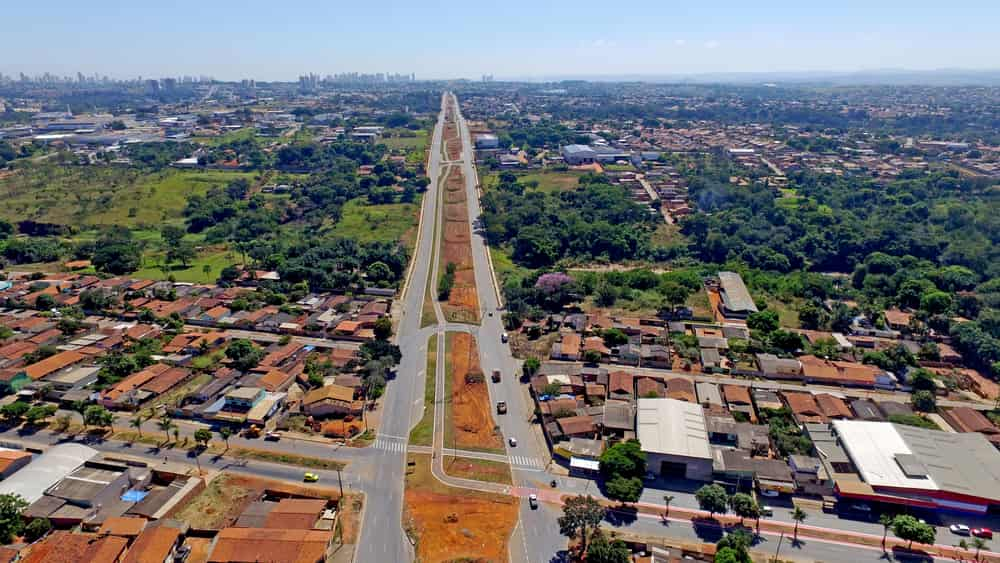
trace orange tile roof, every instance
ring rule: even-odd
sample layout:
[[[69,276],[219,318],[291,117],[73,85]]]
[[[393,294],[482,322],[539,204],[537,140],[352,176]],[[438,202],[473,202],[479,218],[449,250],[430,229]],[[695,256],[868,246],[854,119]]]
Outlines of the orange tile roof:
[[[226,528],[217,533],[215,546],[208,559],[208,563],[246,563],[262,561],[273,563],[315,563],[323,560],[326,550],[332,539],[334,533],[325,531],[249,528]]]
[[[877,367],[851,362],[824,360],[812,355],[806,355],[798,358],[803,367],[803,377],[820,382],[874,386],[876,380],[876,375],[882,372]]]
[[[77,563],[84,561],[91,563],[115,563],[126,548],[127,542],[125,538],[110,536],[100,537],[95,534],[72,533],[60,530],[53,533],[41,541],[29,547],[28,554],[20,560],[24,563]]]
[[[315,524],[326,508],[327,501],[320,499],[282,499],[268,514],[263,527],[273,529],[301,529],[306,530],[313,529]]]
[[[722,385],[721,388],[722,393],[726,402],[731,404],[746,405],[751,404],[751,399],[749,389],[741,385]]]
[[[176,529],[162,526],[145,529],[135,540],[132,546],[128,551],[123,563],[163,563],[176,544],[180,536],[180,531]]]
[[[148,391],[158,394],[162,394],[172,388],[185,379],[190,375],[190,371],[184,368],[175,367],[167,370],[159,374],[150,381],[140,386],[142,389]]]
[[[348,402],[352,401],[354,396],[354,389],[339,385],[334,384],[321,387],[310,391],[304,396],[303,403],[307,405],[319,402],[325,400]]]
[[[815,400],[821,411],[824,415],[831,419],[840,418],[848,419],[853,418],[853,414],[845,401],[827,393],[822,393],[815,396]]]
[[[56,354],[29,366],[24,369],[24,373],[32,380],[38,380],[50,374],[82,361],[88,357],[86,355],[73,351],[65,351]]]
[[[561,343],[561,349],[563,355],[570,356],[578,356],[581,348],[581,336],[575,333],[568,333],[563,335]]]
[[[148,522],[144,518],[132,517],[108,517],[98,531],[98,535],[109,535],[127,537],[133,537],[138,536],[141,532]]]
[[[39,347],[35,344],[27,341],[15,341],[0,348],[0,357],[10,360],[21,358],[23,356],[34,351]]]
[[[169,370],[171,367],[165,364],[158,363],[149,366],[140,371],[130,375],[120,381],[102,393],[103,398],[108,400],[115,401],[124,394],[139,388],[151,381],[159,375]]]
[[[259,378],[258,382],[260,386],[271,392],[275,392],[287,383],[293,378],[293,374],[279,369],[272,369]]]

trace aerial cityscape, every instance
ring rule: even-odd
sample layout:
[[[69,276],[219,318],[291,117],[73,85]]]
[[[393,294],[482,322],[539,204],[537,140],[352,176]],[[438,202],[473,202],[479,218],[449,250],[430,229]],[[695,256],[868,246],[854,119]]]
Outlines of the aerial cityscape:
[[[796,5],[729,5],[732,14],[642,1],[621,16],[594,2],[492,6],[316,3],[201,5],[181,0],[177,10],[203,10],[198,21],[181,21],[163,5],[8,6],[11,25],[0,38],[0,237],[0,562],[69,563],[719,562],[1000,562],[1000,310],[1000,40],[994,30],[1000,6],[960,1],[956,7],[846,1],[841,14]]]

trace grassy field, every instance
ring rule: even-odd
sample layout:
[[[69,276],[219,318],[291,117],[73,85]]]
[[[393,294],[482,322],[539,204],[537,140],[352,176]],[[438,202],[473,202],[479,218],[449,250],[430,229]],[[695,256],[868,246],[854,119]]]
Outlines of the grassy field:
[[[558,172],[542,171],[522,174],[518,174],[518,182],[527,185],[537,185],[536,190],[544,192],[568,191],[576,188],[583,173],[575,171]],[[496,186],[499,180],[499,173],[490,173],[482,177],[483,190],[488,190]]]
[[[416,445],[427,446],[432,446],[434,409],[436,364],[438,335],[432,335],[429,340],[427,350],[427,360],[425,378],[424,404],[425,408],[423,416],[420,421],[412,430],[409,437],[409,443]]]
[[[682,241],[684,237],[680,232],[680,228],[678,224],[669,224],[664,221],[658,225],[656,229],[651,236],[651,242],[655,245],[665,246]]]
[[[492,246],[489,247],[491,259],[498,280],[502,286],[505,284],[506,280],[512,277],[519,277],[525,275],[531,271],[526,268],[524,268],[514,263],[509,253],[506,249]]]
[[[201,143],[210,146],[217,146],[229,143],[251,139],[255,138],[257,131],[255,128],[244,128],[229,132],[224,134],[212,137],[192,137],[191,141]]]
[[[197,193],[205,193],[212,187],[223,186],[238,178],[254,179],[252,173],[217,171],[184,171],[169,169],[158,172],[152,172],[112,167],[80,167],[43,164],[19,169],[18,173],[0,180],[0,196],[6,204],[0,209],[0,217],[15,222],[26,219],[81,227],[110,225],[145,226],[157,229],[164,223],[179,222],[188,196]]]
[[[362,242],[385,241],[402,241],[412,251],[416,236],[416,229],[419,215],[420,201],[419,197],[412,203],[399,203],[380,205],[368,205],[366,198],[355,198],[344,205],[341,219],[332,229],[333,234]]]
[[[413,131],[405,130],[407,134],[412,133],[416,135],[411,137],[405,136],[398,136],[401,131],[393,130],[388,130],[388,135],[379,140],[379,143],[384,144],[390,149],[395,150],[415,150],[421,152],[425,150],[429,142],[429,138],[428,131],[424,130]]]
[[[163,253],[159,251],[152,251],[144,255],[142,268],[132,275],[137,278],[161,280],[165,280],[172,276],[177,282],[200,283],[214,283],[218,278],[223,268],[238,263],[240,259],[239,255],[230,251],[223,245],[206,247],[186,268],[178,264],[171,265],[169,270],[165,271],[159,267]]]

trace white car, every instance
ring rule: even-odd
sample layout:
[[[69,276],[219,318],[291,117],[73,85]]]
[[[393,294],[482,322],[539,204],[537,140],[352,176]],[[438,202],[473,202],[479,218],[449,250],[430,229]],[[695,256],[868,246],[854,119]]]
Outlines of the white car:
[[[511,448],[512,447],[516,447],[517,445],[517,439],[514,437],[510,437],[508,441]]]
[[[767,505],[762,505],[760,511],[762,516],[773,516],[773,509],[772,507]]]
[[[971,530],[969,526],[962,524],[954,524],[949,526],[949,530],[953,533],[957,535],[968,536],[971,534]]]
[[[537,509],[538,507],[538,500],[537,495],[532,493],[533,494],[530,494],[528,499],[529,501],[529,505],[531,509]]]

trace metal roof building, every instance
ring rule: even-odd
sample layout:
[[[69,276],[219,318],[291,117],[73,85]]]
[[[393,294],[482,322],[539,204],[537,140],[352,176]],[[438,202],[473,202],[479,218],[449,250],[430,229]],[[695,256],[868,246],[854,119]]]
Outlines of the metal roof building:
[[[41,498],[46,490],[66,477],[83,464],[98,454],[97,450],[83,445],[71,443],[66,443],[53,446],[11,477],[0,483],[0,494],[19,494],[31,503]]]
[[[647,457],[650,471],[673,476],[683,476],[690,479],[711,480],[713,457],[708,437],[704,412],[699,404],[667,398],[640,398],[638,404],[636,430],[638,438]]]
[[[756,306],[748,290],[741,277],[738,273],[723,271],[718,274],[720,285],[720,296],[722,300],[722,312],[727,316],[741,318],[758,311]]]
[[[993,507],[1000,507],[1000,453],[983,435],[976,433],[951,433],[883,422],[845,420],[832,422],[840,443],[854,465],[863,482],[843,486],[838,480],[838,489],[842,496],[917,507],[983,513]]]

